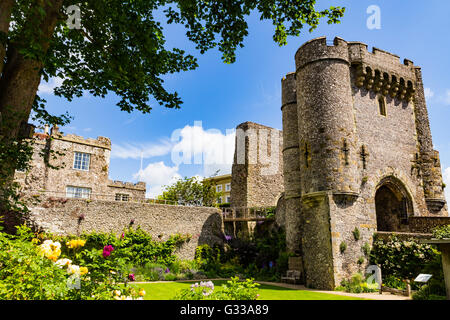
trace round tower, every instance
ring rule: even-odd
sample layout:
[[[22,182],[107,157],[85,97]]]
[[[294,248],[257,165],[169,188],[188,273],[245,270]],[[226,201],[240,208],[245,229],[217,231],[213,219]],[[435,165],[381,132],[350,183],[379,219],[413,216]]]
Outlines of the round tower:
[[[320,191],[331,191],[335,194],[356,195],[359,190],[357,182],[358,172],[358,153],[356,132],[350,76],[350,62],[347,42],[339,38],[335,38],[333,43],[327,43],[325,36],[308,42],[299,48],[295,55],[296,67],[297,112],[298,122],[298,137],[302,195]]]
[[[282,112],[283,134],[283,171],[285,196],[285,213],[286,243],[288,251],[297,255],[301,255],[301,204],[300,199],[301,195],[300,174],[299,152],[298,133],[297,106],[296,84],[295,73],[289,73],[281,80],[282,94],[282,104],[281,108]]]

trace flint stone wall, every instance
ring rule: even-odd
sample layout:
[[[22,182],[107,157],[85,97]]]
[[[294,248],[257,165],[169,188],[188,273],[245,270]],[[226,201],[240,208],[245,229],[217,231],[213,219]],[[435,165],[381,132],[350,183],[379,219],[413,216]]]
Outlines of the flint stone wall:
[[[30,215],[28,220],[37,227],[53,233],[62,235],[88,233],[93,231],[100,232],[113,232],[119,235],[129,226],[131,220],[134,220],[133,227],[139,226],[150,234],[156,240],[166,241],[171,235],[178,233],[192,235],[192,239],[176,251],[176,255],[182,259],[193,259],[196,246],[204,244],[214,245],[222,243],[222,222],[220,213],[217,208],[205,207],[196,207],[176,206],[131,202],[122,202],[98,200],[87,201],[83,199],[46,198],[37,205],[29,205]],[[83,213],[84,219],[79,223],[78,217]]]

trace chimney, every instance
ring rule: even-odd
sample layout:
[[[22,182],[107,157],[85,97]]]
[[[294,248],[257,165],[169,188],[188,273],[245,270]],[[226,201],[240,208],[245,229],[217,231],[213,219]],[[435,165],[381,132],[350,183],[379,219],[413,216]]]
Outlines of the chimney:
[[[47,124],[45,124],[44,129],[44,133],[48,135],[49,133],[49,125]]]
[[[60,134],[59,133],[59,129],[57,125],[55,123],[51,129],[50,135]]]

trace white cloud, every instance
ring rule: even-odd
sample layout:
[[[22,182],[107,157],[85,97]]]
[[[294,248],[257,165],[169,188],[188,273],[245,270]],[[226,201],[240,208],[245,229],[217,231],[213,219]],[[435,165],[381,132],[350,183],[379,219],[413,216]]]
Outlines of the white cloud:
[[[173,145],[167,139],[163,139],[158,143],[135,143],[113,144],[111,151],[111,158],[132,159],[140,159],[142,154],[142,158],[151,158],[151,157],[167,155],[171,150]]]
[[[163,189],[165,185],[169,185],[173,183],[177,180],[181,178],[181,176],[178,172],[179,169],[178,166],[171,167],[165,165],[161,160],[160,162],[152,163],[148,164],[145,169],[141,170],[137,173],[133,175],[133,178],[141,181],[146,182],[147,190],[146,196],[149,198],[155,198],[162,193]]]
[[[228,129],[224,135],[220,130],[214,129],[204,130],[201,126],[201,122],[197,122],[194,126],[186,126],[182,129],[175,131],[172,136],[172,141],[178,141],[174,146],[172,150],[172,161],[176,164],[203,164],[205,176],[209,176],[220,168],[220,175],[230,171],[233,160],[235,144],[235,129]]]
[[[38,88],[38,94],[53,94],[55,88],[61,86],[64,80],[58,77],[57,77],[55,78],[51,78],[49,82],[41,82]]]
[[[434,92],[429,88],[424,88],[425,97],[426,99],[430,99],[434,97]]]
[[[445,196],[447,201],[450,201],[450,167],[449,167],[444,170],[443,179],[443,180],[446,185],[445,192]]]
[[[189,165],[203,165],[203,176],[209,176],[219,170],[219,174],[225,174],[231,172],[231,166],[233,161],[235,141],[235,129],[228,129],[224,135],[219,129],[204,130],[201,125],[201,122],[195,122],[194,126],[186,125],[184,128],[175,130],[172,134],[171,138],[162,139],[158,142],[113,144],[111,152],[111,158],[132,159],[140,159],[142,153],[142,158],[149,158],[171,154],[171,158],[174,165],[178,166],[182,164]]]
[[[450,89],[447,89],[444,96],[443,97],[443,101],[446,105],[450,105]]]
[[[227,130],[225,135],[220,130],[214,129],[204,130],[200,122],[196,122],[194,126],[186,126],[173,132],[171,139],[163,139],[156,143],[139,143],[113,144],[111,152],[111,158],[132,159],[140,159],[142,153],[142,158],[149,158],[171,154],[173,163],[169,166],[165,165],[162,161],[151,163],[145,168],[134,174],[133,178],[147,183],[147,197],[154,198],[161,194],[164,185],[170,185],[178,179],[182,177],[179,171],[180,165],[203,165],[203,171],[199,178],[208,177],[220,170],[218,175],[230,173],[234,155],[235,135],[235,129]]]

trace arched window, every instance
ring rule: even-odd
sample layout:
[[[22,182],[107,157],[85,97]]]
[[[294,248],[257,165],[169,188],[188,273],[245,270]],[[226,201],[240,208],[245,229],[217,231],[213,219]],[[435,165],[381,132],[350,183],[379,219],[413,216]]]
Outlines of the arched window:
[[[378,106],[380,115],[385,116],[386,116],[386,107],[385,100],[383,96],[380,96],[378,99]]]

